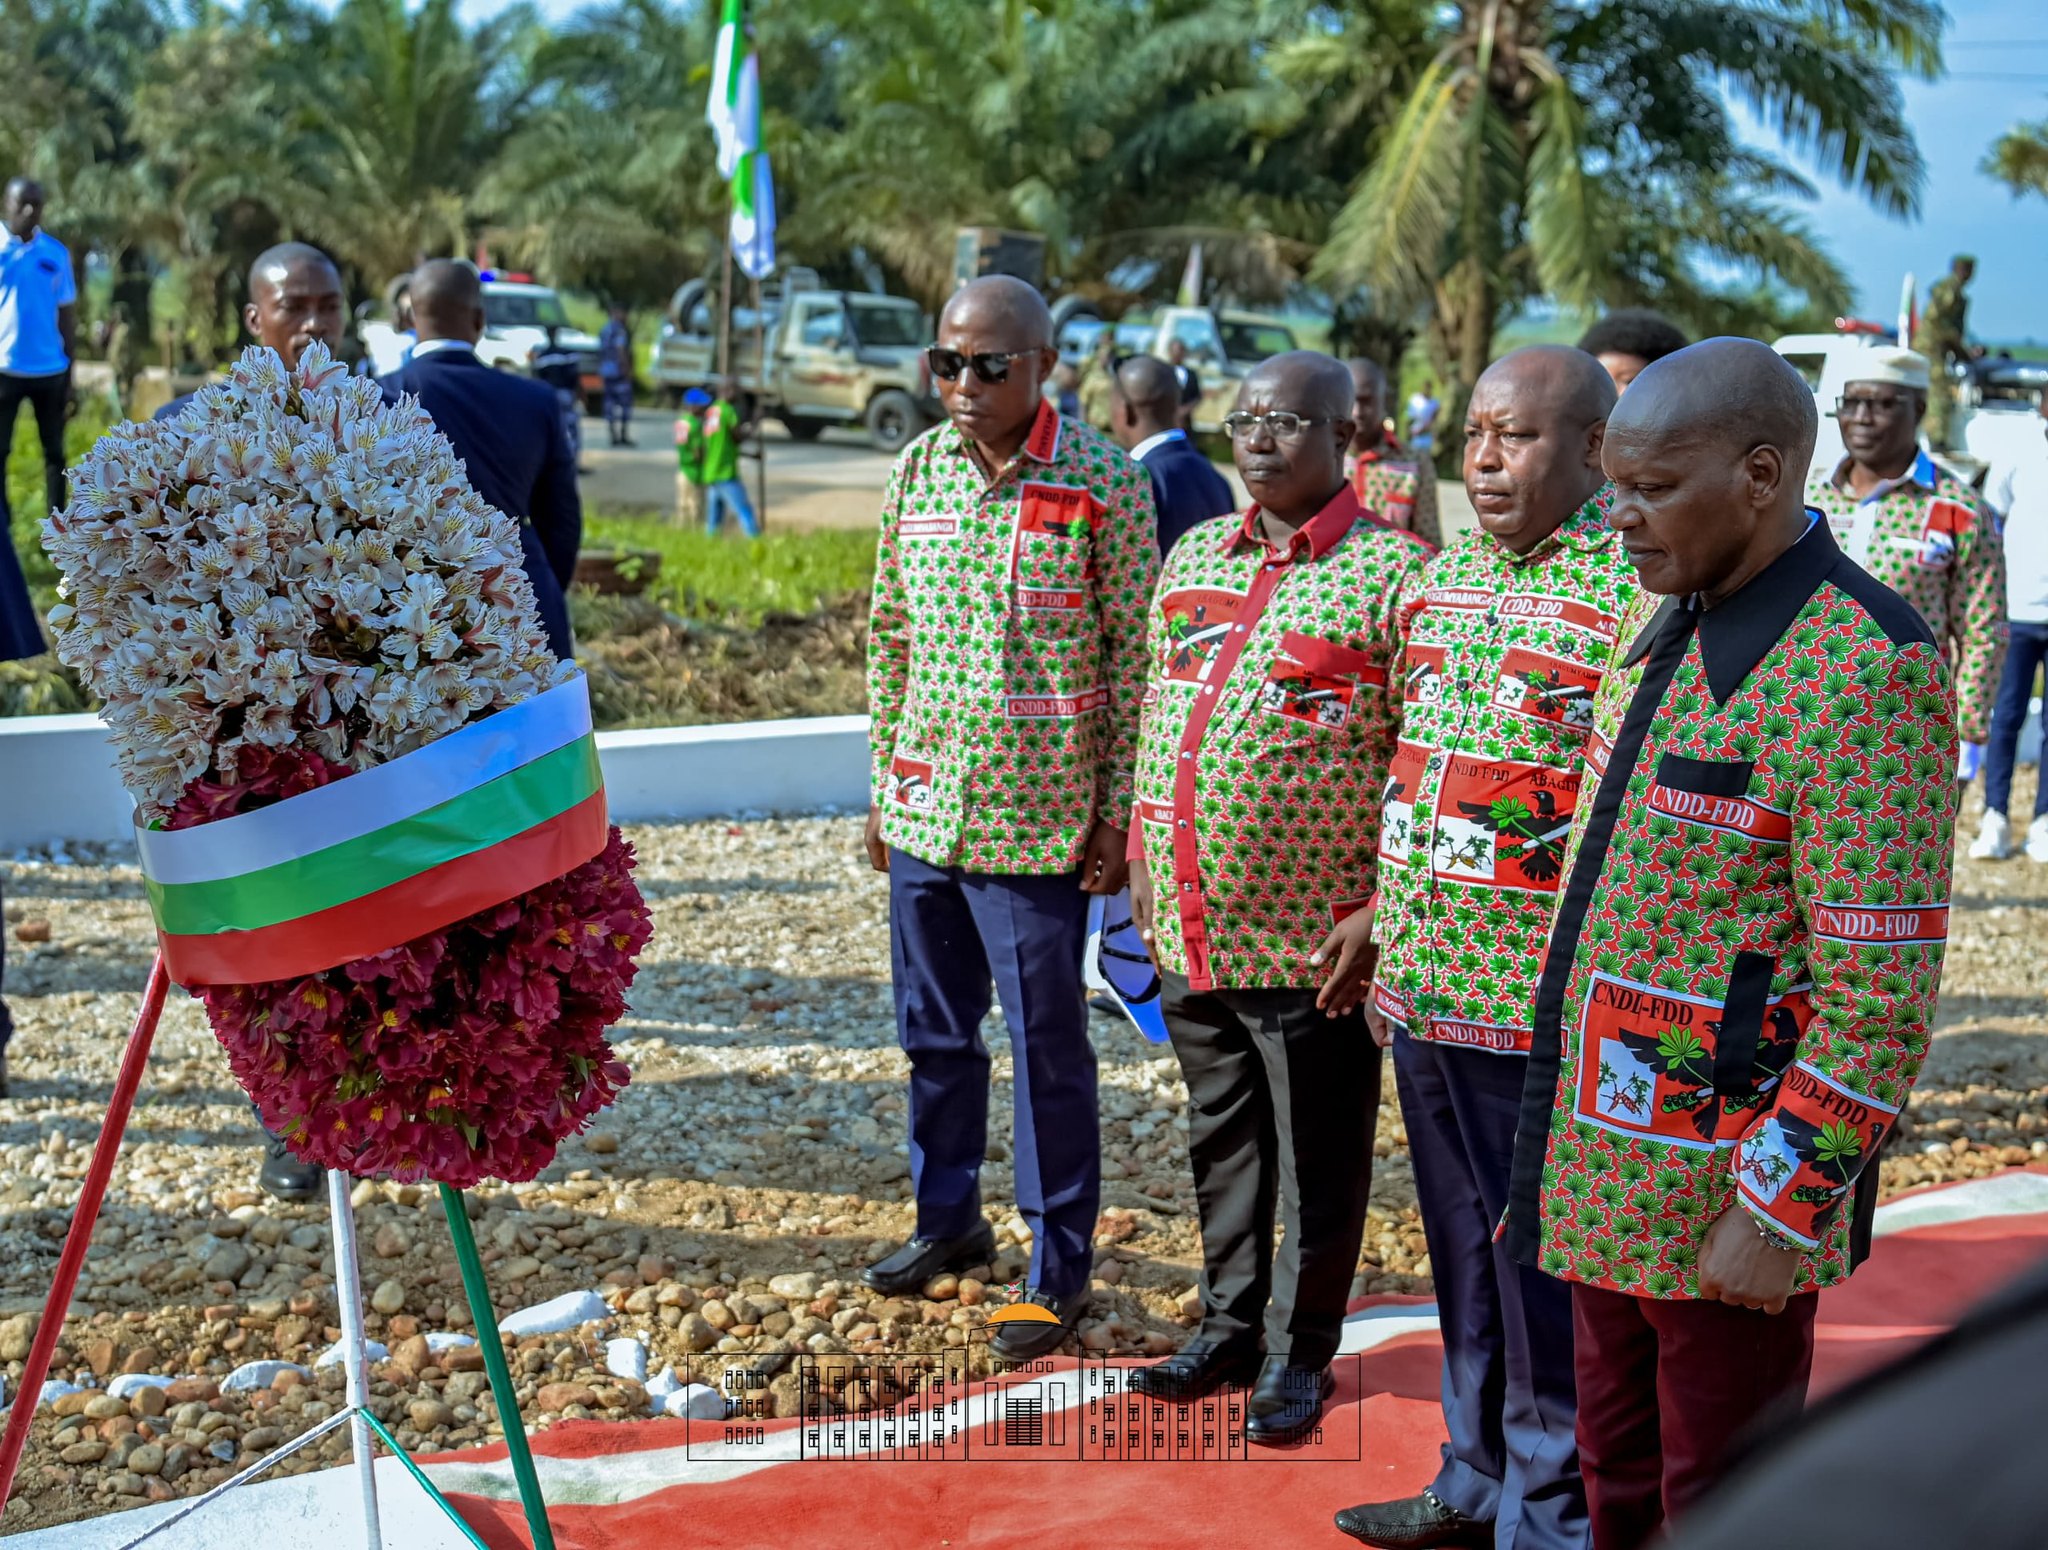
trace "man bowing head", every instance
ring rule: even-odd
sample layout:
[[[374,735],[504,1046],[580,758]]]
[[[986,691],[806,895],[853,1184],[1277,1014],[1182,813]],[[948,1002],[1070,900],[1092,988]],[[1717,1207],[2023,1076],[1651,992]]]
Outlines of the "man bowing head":
[[[1607,513],[1646,588],[1666,600],[1601,679],[1593,709],[1598,791],[1577,808],[1557,918],[1541,976],[1505,1225],[1510,1252],[1572,1285],[1580,1456],[1596,1550],[1633,1550],[1716,1483],[1732,1438],[1768,1407],[1802,1401],[1813,1356],[1816,1291],[1846,1277],[1868,1247],[1878,1151],[1905,1103],[1928,1046],[1947,929],[1956,717],[1948,664],[1920,616],[1846,557],[1801,492],[1818,422],[1810,392],[1785,360],[1755,341],[1715,338],[1647,366],[1610,416],[1602,457],[1614,493]]]

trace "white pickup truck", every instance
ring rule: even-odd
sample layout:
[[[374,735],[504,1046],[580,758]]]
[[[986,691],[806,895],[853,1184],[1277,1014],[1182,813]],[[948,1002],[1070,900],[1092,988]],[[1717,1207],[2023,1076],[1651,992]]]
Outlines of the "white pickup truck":
[[[477,345],[477,355],[488,364],[523,373],[529,372],[533,353],[546,344],[548,326],[556,327],[558,345],[582,356],[582,392],[590,412],[601,413],[602,382],[598,372],[598,339],[570,325],[559,295],[551,288],[522,278],[488,278],[482,283],[486,330]],[[358,330],[376,376],[389,375],[403,364],[415,339],[410,332],[399,332],[388,317],[363,323]]]
[[[1269,357],[1299,348],[1295,334],[1283,319],[1254,313],[1198,307],[1169,306],[1161,309],[1146,323],[1123,321],[1114,325],[1118,351],[1145,353],[1167,358],[1170,344],[1178,340],[1186,350],[1186,363],[1197,372],[1203,396],[1194,416],[1195,430],[1206,435],[1220,431],[1222,418],[1232,411],[1244,375]],[[1106,326],[1090,304],[1056,309],[1062,358],[1074,364],[1093,350]]]

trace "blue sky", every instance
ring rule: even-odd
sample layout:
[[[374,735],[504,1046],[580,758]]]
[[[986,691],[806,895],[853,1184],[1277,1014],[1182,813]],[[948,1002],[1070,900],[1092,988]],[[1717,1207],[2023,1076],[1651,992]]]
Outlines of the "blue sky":
[[[2016,200],[1976,169],[1991,141],[2017,121],[2048,116],[2048,5],[2041,0],[1951,0],[1946,79],[1936,83],[1904,82],[1904,101],[1929,171],[1920,216],[1910,223],[1888,219],[1840,187],[1824,183],[1818,202],[1802,207],[1856,283],[1859,316],[1893,318],[1904,271],[1914,271],[1922,294],[1955,252],[1973,252],[1979,260],[1970,321],[1973,335],[1996,341],[2048,338],[2048,199]],[[537,0],[540,12],[553,20],[571,15],[581,0]],[[498,11],[508,0],[464,0],[463,13],[472,20]]]

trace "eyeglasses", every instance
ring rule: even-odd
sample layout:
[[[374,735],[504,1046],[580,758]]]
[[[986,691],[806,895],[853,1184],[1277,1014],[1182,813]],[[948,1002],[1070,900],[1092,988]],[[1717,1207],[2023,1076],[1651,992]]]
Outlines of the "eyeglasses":
[[[1224,418],[1221,425],[1233,440],[1244,440],[1262,426],[1277,440],[1292,440],[1302,436],[1310,427],[1334,423],[1330,417],[1307,417],[1287,412],[1274,412],[1265,414],[1234,413]]]
[[[977,378],[985,384],[997,384],[1007,381],[1011,362],[1039,355],[1041,347],[1004,352],[983,352],[970,355],[960,351],[932,345],[925,353],[928,365],[934,377],[949,382],[959,379],[964,371],[971,368]]]
[[[1839,419],[1846,420],[1890,418],[1912,403],[1911,397],[1895,394],[1859,396],[1842,396],[1837,400],[1836,413]]]

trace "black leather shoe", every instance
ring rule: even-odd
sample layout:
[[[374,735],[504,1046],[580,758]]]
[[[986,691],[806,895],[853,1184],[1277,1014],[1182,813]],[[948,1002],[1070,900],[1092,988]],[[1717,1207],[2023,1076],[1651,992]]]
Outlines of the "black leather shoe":
[[[889,1296],[920,1289],[927,1281],[940,1274],[988,1263],[996,1253],[993,1229],[984,1221],[968,1234],[954,1239],[915,1238],[862,1273],[864,1284]]]
[[[1027,1362],[1049,1354],[1055,1350],[1071,1335],[1088,1301],[1086,1292],[1063,1297],[1031,1288],[1022,1301],[1051,1311],[1059,1320],[1006,1320],[997,1325],[989,1343],[990,1352],[995,1358],[1012,1363]]]
[[[271,1197],[288,1202],[310,1201],[320,1194],[324,1186],[324,1170],[301,1160],[291,1153],[284,1139],[265,1130],[266,1160],[259,1174],[259,1184]]]
[[[1430,1547],[1459,1547],[1463,1550],[1484,1550],[1494,1544],[1494,1524],[1476,1520],[1443,1503],[1430,1489],[1416,1496],[1394,1501],[1364,1504],[1342,1510],[1335,1515],[1335,1526],[1348,1536],[1382,1550],[1426,1550]]]
[[[1247,1403],[1246,1439],[1250,1442],[1269,1445],[1290,1444],[1313,1430],[1321,1416],[1323,1403],[1334,1390],[1334,1379],[1327,1368],[1308,1368],[1289,1365],[1285,1356],[1267,1356]]]
[[[1228,1385],[1252,1383],[1259,1372],[1262,1354],[1254,1344],[1214,1345],[1197,1341],[1156,1365],[1131,1370],[1125,1381],[1125,1390],[1163,1401],[1176,1403],[1196,1400]]]

